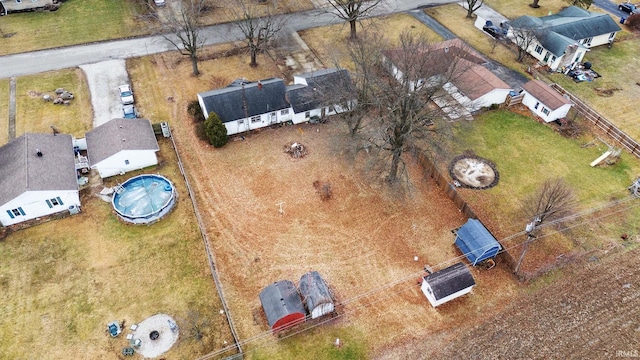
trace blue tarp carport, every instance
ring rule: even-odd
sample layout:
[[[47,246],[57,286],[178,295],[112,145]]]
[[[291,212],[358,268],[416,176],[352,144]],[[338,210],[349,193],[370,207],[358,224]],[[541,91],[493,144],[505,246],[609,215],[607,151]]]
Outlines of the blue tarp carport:
[[[466,257],[473,266],[484,260],[495,257],[501,249],[501,246],[495,238],[478,219],[469,219],[464,225],[457,230],[456,235],[455,244]]]

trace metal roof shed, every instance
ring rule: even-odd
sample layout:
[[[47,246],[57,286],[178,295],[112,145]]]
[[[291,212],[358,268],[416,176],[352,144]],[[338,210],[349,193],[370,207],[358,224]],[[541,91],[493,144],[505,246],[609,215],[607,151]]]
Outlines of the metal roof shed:
[[[335,307],[329,288],[324,280],[317,271],[312,271],[303,275],[300,280],[299,285],[300,293],[312,319],[314,319],[333,312]]]
[[[297,289],[292,281],[285,280],[273,283],[262,290],[259,296],[262,306],[268,321],[269,325],[273,331],[278,331],[295,325],[304,321],[306,316],[306,311],[303,305]]]
[[[472,288],[476,284],[471,273],[466,265],[462,263],[457,263],[449,267],[431,274],[424,277],[422,282],[421,289],[434,308],[438,306],[470,292]]]
[[[495,257],[501,249],[501,246],[495,238],[478,219],[468,219],[467,223],[466,223],[456,231],[456,235],[455,244],[466,257],[473,266],[484,260]]]

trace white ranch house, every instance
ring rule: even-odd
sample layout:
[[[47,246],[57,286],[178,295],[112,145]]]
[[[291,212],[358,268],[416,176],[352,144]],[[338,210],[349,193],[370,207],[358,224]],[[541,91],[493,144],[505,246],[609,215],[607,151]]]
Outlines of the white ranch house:
[[[453,119],[463,116],[470,116],[471,113],[494,104],[502,104],[513,89],[484,66],[489,62],[459,39],[451,39],[422,48],[413,50],[420,53],[429,60],[420,61],[416,66],[424,66],[419,69],[409,69],[403,68],[404,55],[401,49],[397,49],[385,52],[383,60],[395,78],[400,82],[408,81],[410,91],[414,91],[425,86],[441,86],[449,96],[439,96],[433,97],[433,101],[446,113]]]
[[[27,133],[0,147],[0,215],[0,221],[3,226],[7,226],[72,209],[80,210],[80,203],[77,176],[75,165],[72,136],[64,134],[53,135],[49,134]]]
[[[153,129],[149,120],[145,119],[113,119],[101,125],[86,133],[87,152],[91,168],[97,170],[101,178],[124,174],[126,172],[156,165],[158,162],[156,154],[159,148]]]
[[[350,78],[348,72],[342,69],[326,69],[318,71],[301,74],[294,76],[294,85],[286,86],[283,79],[273,78],[252,82],[237,80],[225,88],[212,90],[198,94],[198,101],[206,118],[212,113],[216,113],[226,127],[228,136],[280,123],[289,122],[296,124],[344,111],[345,106],[335,97],[335,93],[344,94],[344,89],[336,90],[340,86],[350,86]]]
[[[523,29],[531,32],[535,37],[526,50],[532,56],[553,70],[564,67],[568,67],[575,63],[581,63],[590,48],[598,46],[612,44],[616,35],[621,29],[615,21],[608,14],[591,12],[575,6],[570,6],[556,14],[541,17],[525,16],[520,17],[508,23],[509,29],[509,37],[515,42],[513,29]]]
[[[528,107],[533,113],[541,118],[548,123],[566,117],[573,104],[573,103],[547,84],[540,80],[531,80],[523,85],[523,92],[524,96],[521,103]]]

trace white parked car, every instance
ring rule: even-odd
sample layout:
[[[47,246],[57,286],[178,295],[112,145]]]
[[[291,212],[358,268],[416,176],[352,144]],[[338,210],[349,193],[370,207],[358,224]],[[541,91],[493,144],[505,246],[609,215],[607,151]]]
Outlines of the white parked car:
[[[155,5],[159,7],[161,7],[165,6],[165,0],[154,0]]]
[[[120,85],[119,87],[121,102],[126,105],[131,104],[135,103],[134,102],[133,91],[132,93],[130,85],[126,84],[127,85]]]

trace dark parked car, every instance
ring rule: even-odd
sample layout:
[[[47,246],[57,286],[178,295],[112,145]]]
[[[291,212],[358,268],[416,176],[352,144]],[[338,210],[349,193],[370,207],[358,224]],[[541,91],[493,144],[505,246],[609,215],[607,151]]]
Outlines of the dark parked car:
[[[506,36],[506,29],[501,27],[496,26],[491,22],[493,21],[488,20],[485,24],[482,29],[487,33],[493,37],[497,39],[500,39]]]
[[[635,5],[631,3],[623,3],[618,6],[618,8],[619,10],[630,14],[635,14],[640,13],[640,9]]]

